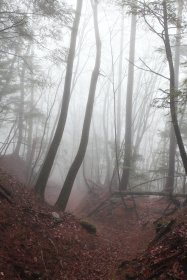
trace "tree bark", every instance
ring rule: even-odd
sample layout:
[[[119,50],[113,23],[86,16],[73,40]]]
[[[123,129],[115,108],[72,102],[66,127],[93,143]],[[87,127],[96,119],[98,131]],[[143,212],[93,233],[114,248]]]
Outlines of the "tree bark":
[[[78,151],[74,160],[70,168],[64,183],[62,190],[56,203],[56,206],[60,208],[61,210],[65,210],[71,193],[76,176],[81,165],[83,161],[85,155],[88,142],[90,127],[93,109],[97,82],[98,80],[100,66],[101,52],[101,44],[98,25],[97,5],[97,1],[92,2],[91,0],[92,5],[94,21],[94,27],[96,43],[96,57],[94,69],[92,73],[88,99],[86,109],[85,115],[82,132],[81,139]]]
[[[168,177],[166,181],[165,188],[164,186],[165,191],[167,191],[171,193],[173,192],[174,184],[175,165],[176,145],[177,145],[176,140],[174,129],[172,124],[171,126],[170,129],[170,140],[169,153],[168,172]],[[180,51],[181,37],[180,32],[181,34],[181,25],[182,15],[183,5],[183,1],[179,0],[178,1],[178,10],[177,29],[176,39],[175,54],[174,72],[175,74],[175,90],[179,89],[178,88],[179,78],[180,55]]]
[[[14,155],[19,156],[20,152],[20,149],[23,142],[23,134],[24,124],[23,126],[24,118],[24,111],[25,93],[25,76],[26,68],[25,63],[23,63],[20,75],[20,94],[18,110],[18,122],[17,127],[18,125],[18,137],[15,149],[13,153]],[[28,54],[28,51],[27,52]]]
[[[26,156],[27,172],[27,177],[26,175],[27,183],[28,183],[31,175],[33,156],[33,145],[34,147],[33,138],[33,118],[32,114],[34,107],[34,83],[32,83],[31,86],[30,98],[29,103],[29,117],[27,125],[28,126],[27,133],[27,152]],[[31,80],[33,80],[33,72],[31,72]],[[31,57],[33,57],[33,50],[31,50]],[[32,62],[32,69],[33,67],[33,60]]]
[[[121,180],[119,187],[122,190],[126,190],[128,185],[130,172],[131,165],[132,145],[132,99],[133,93],[134,73],[134,65],[135,51],[136,31],[136,14],[132,13],[131,24],[130,45],[129,59],[128,78],[127,88],[126,107],[126,118],[125,139],[125,146],[124,157],[123,170]]]
[[[182,160],[185,171],[186,175],[187,173],[187,157],[179,126],[177,117],[175,101],[176,101],[176,94],[175,77],[173,61],[169,36],[168,29],[168,22],[167,7],[166,0],[164,0],[163,2],[163,6],[164,26],[164,30],[165,36],[164,41],[166,54],[169,66],[170,78],[170,110],[172,122],[177,142]]]
[[[108,83],[107,89],[105,95],[103,111],[103,117],[102,122],[103,126],[104,144],[105,152],[104,150],[105,155],[106,165],[106,173],[104,183],[105,186],[108,186],[110,182],[111,178],[111,157],[110,157],[108,145],[109,143],[108,127],[109,109],[108,93],[110,88],[110,83]]]
[[[69,52],[67,61],[67,65],[63,96],[61,110],[59,119],[55,133],[53,139],[51,143],[38,177],[34,187],[36,192],[40,194],[42,196],[44,196],[45,188],[52,168],[58,148],[60,144],[66,122],[69,105],[71,89],[72,74],[74,61],[77,36],[81,13],[83,0],[77,0],[77,4],[75,17],[72,29],[70,44]]]
[[[124,37],[124,7],[122,7],[121,16],[121,26],[120,43],[120,48],[119,63],[119,67],[118,74],[119,72],[118,81],[118,91],[117,108],[117,129],[116,134],[117,150],[118,150],[117,154],[119,157],[120,150],[120,146],[121,140],[120,142],[121,136],[121,101],[122,83],[122,72],[123,64],[122,66],[123,59]],[[120,159],[115,159],[118,160]]]

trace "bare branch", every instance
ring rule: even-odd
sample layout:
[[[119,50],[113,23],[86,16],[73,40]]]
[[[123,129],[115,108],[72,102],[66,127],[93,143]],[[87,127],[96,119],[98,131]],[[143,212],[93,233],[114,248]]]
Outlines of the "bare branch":
[[[165,79],[170,80],[169,78],[153,70],[140,58],[139,58],[142,63],[147,67],[145,68],[149,68],[147,69],[146,69],[136,65],[135,63],[134,65],[135,67],[139,69],[144,71],[153,73]],[[131,61],[130,63],[132,63]]]

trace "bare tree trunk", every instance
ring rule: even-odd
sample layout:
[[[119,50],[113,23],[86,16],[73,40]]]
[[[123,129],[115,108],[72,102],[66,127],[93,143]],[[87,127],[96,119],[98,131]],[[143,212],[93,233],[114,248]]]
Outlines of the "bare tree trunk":
[[[13,153],[14,155],[19,156],[21,145],[23,141],[23,128],[24,114],[25,90],[25,76],[26,68],[25,63],[23,63],[20,75],[20,96],[18,110],[18,137],[15,149]]]
[[[186,175],[187,173],[187,157],[179,126],[177,116],[175,103],[176,99],[176,94],[175,77],[173,61],[171,49],[169,36],[168,29],[168,24],[167,5],[166,0],[164,0],[163,3],[164,23],[164,28],[165,36],[164,41],[166,54],[169,66],[170,76],[170,109],[171,117],[177,142],[182,160],[185,171]]]
[[[169,192],[171,193],[173,192],[174,184],[175,164],[176,147],[177,145],[174,129],[173,125],[171,125],[170,130],[170,140],[169,153],[168,172],[168,178],[166,179],[166,183],[164,189]],[[181,34],[181,24],[182,16],[183,4],[183,0],[178,0],[178,7],[177,32],[176,37],[175,56],[175,62],[174,66],[175,78],[175,90],[177,90],[178,89],[179,77],[180,54]]]
[[[126,108],[126,118],[125,139],[125,148],[124,157],[123,170],[120,185],[120,189],[125,190],[126,190],[129,181],[129,177],[131,165],[132,144],[132,99],[133,93],[134,73],[134,66],[135,50],[136,30],[136,14],[132,14],[131,19],[131,24],[130,45],[129,59],[128,78],[127,87]]]
[[[97,1],[91,1],[92,5],[94,21],[94,25],[96,44],[96,57],[94,69],[92,73],[88,99],[86,109],[85,115],[82,132],[81,139],[78,151],[74,160],[70,168],[66,178],[61,192],[56,204],[60,209],[65,210],[66,207],[69,199],[74,182],[79,169],[83,161],[85,155],[88,142],[90,127],[92,116],[95,95],[97,82],[98,80],[100,66],[101,52],[101,44],[98,25],[97,6]]]
[[[111,160],[109,152],[108,143],[109,143],[108,130],[108,117],[109,119],[108,108],[109,104],[107,97],[108,99],[108,94],[110,87],[110,82],[107,87],[107,89],[105,95],[104,103],[103,114],[103,119],[102,123],[103,125],[104,143],[105,152],[106,168],[106,173],[104,183],[105,186],[108,186],[110,182],[111,178]]]
[[[80,19],[82,8],[82,6],[83,0],[77,0],[77,4],[75,17],[72,29],[70,45],[69,53],[68,56],[66,73],[62,103],[61,111],[59,119],[55,133],[46,156],[35,185],[35,191],[39,193],[42,197],[44,194],[46,185],[53,165],[58,148],[60,144],[66,122],[69,105],[71,89],[72,74],[75,52],[77,37],[78,30]]]
[[[117,129],[116,138],[118,153],[117,153],[119,157],[120,150],[120,146],[121,130],[121,101],[122,83],[122,68],[123,56],[124,38],[124,7],[122,7],[121,16],[121,26],[120,43],[120,47],[119,64],[119,68],[118,85],[118,91],[117,108]]]
[[[119,187],[120,181],[120,177],[119,164],[120,160],[121,142],[121,102],[122,82],[122,68],[123,56],[124,36],[124,6],[122,6],[121,15],[121,23],[120,42],[119,65],[118,72],[118,82],[117,101],[117,107],[116,104],[116,94],[114,90],[114,139],[115,157],[115,161],[116,161],[113,172],[112,179],[111,183],[116,187]]]
[[[95,180],[98,185],[101,185],[100,175],[101,173],[100,162],[101,156],[99,154],[98,139],[97,139],[98,137],[95,129],[94,120],[92,121],[93,133],[93,147],[94,145],[95,143],[95,149],[93,148],[94,152],[92,153],[92,157],[94,160],[95,177]]]
[[[30,96],[29,113],[28,125],[27,138],[27,152],[26,157],[27,171],[27,175],[26,177],[28,183],[30,177],[32,168],[33,154],[33,134],[33,118],[32,114],[34,107],[34,83],[32,83],[31,88]],[[33,80],[33,71],[31,74],[31,80]],[[33,51],[31,51],[31,57],[33,57]]]

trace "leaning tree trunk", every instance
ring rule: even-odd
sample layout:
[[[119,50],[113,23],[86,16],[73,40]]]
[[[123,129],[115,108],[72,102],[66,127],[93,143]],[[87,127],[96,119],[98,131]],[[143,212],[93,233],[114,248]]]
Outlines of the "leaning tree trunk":
[[[96,44],[96,57],[94,69],[92,73],[88,99],[86,109],[83,126],[82,132],[81,139],[78,151],[74,160],[70,168],[66,178],[62,189],[58,199],[56,203],[56,206],[60,208],[61,210],[65,210],[68,200],[69,199],[74,182],[79,169],[83,161],[85,155],[88,142],[90,127],[92,116],[95,95],[97,82],[98,80],[100,66],[101,52],[101,44],[98,25],[97,5],[97,1],[95,0],[96,1],[91,1],[92,5],[94,21],[94,25]]]
[[[173,192],[174,184],[175,165],[176,145],[176,139],[174,130],[173,125],[171,125],[170,130],[170,140],[169,153],[168,172],[168,178],[167,176],[165,187],[164,186],[165,191],[167,191],[171,193]],[[181,23],[182,17],[183,1],[179,0],[178,1],[178,10],[177,29],[176,39],[175,54],[175,62],[174,66],[175,80],[175,90],[177,90],[178,89],[179,77],[180,54],[181,34]]]
[[[69,105],[71,89],[72,73],[74,60],[78,29],[79,25],[82,8],[82,6],[83,0],[77,0],[77,4],[75,17],[72,29],[70,44],[69,52],[67,61],[67,65],[63,96],[61,110],[60,115],[55,133],[46,156],[35,185],[35,191],[39,193],[42,197],[44,194],[45,188],[52,168],[58,148],[60,144],[66,122]]]
[[[128,78],[127,87],[126,108],[126,118],[125,139],[125,145],[124,150],[125,148],[124,155],[123,170],[121,180],[119,187],[122,191],[123,190],[127,189],[129,179],[131,164],[132,144],[132,99],[133,93],[134,73],[134,65],[135,51],[136,31],[136,14],[132,14],[131,23],[130,47],[129,58]]]
[[[176,97],[175,77],[173,61],[171,49],[169,36],[168,29],[168,22],[167,7],[166,0],[164,0],[163,3],[164,24],[164,30],[165,36],[164,41],[166,54],[169,66],[170,78],[170,110],[172,122],[177,142],[182,160],[185,171],[186,175],[187,173],[187,157],[179,126],[177,116],[175,102],[176,100],[175,95]]]

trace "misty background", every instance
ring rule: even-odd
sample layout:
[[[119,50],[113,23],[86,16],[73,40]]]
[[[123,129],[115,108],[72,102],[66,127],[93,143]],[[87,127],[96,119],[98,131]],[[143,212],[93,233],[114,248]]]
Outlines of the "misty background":
[[[91,198],[95,194],[118,190],[119,185],[118,176],[122,174],[123,168],[123,159],[125,151],[126,104],[129,64],[133,65],[134,76],[133,81],[132,110],[132,147],[130,173],[128,189],[144,182],[149,182],[137,188],[142,191],[163,191],[167,180],[169,164],[169,149],[171,118],[169,108],[169,71],[164,44],[159,35],[153,32],[140,14],[132,13],[132,8],[127,1],[104,1],[100,0],[98,4],[98,21],[101,43],[101,62],[95,97],[88,144],[83,162],[74,183],[67,210],[75,210],[82,200]],[[1,101],[0,110],[1,114],[0,163],[15,174],[23,183],[32,187],[34,185],[55,131],[60,112],[65,80],[67,59],[73,20],[75,16],[76,1],[25,1],[4,1],[0,6],[2,18],[0,32],[1,39],[0,50],[1,61],[0,80]],[[61,190],[69,169],[77,153],[81,136],[91,77],[94,66],[96,51],[93,20],[93,13],[90,1],[84,0],[78,31],[71,87],[71,95],[66,124],[62,138],[48,182],[45,195],[47,201],[54,204]],[[171,47],[174,59],[176,54],[176,33],[180,29],[180,63],[178,78],[178,89],[180,93],[177,103],[178,118],[183,139],[186,147],[186,61],[187,57],[186,44],[186,1],[172,1],[172,10],[176,19],[179,8],[182,4],[182,23],[180,27],[174,24],[169,30]],[[186,192],[185,171],[177,147],[175,156],[174,193]],[[135,55],[134,62],[130,61],[129,56],[131,46],[130,37],[132,16],[136,17]],[[148,15],[147,20],[160,35],[162,29],[152,16]],[[116,142],[116,132],[119,136]],[[139,0],[133,2],[138,5]],[[151,181],[158,178],[161,180]]]

